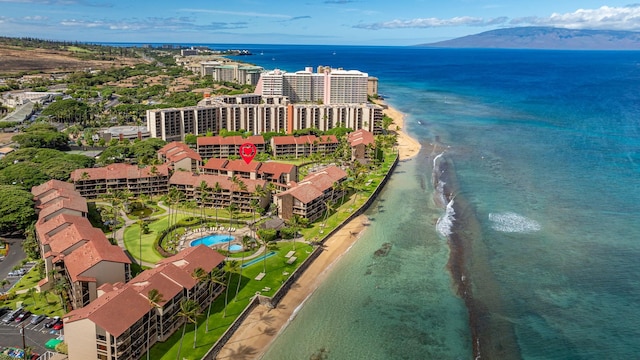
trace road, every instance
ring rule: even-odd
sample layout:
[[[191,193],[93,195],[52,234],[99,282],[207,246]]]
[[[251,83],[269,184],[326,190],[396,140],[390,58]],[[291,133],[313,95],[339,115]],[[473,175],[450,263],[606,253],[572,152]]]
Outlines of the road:
[[[26,254],[24,252],[22,248],[22,243],[23,239],[15,238],[5,238],[4,240],[9,246],[9,252],[5,258],[0,263],[0,279],[5,279],[5,278],[11,282],[11,285],[5,287],[7,291],[15,282],[19,280],[19,277],[7,277],[8,273],[13,270],[14,267],[20,264],[22,260],[26,258]],[[0,287],[0,291],[3,291]]]
[[[11,347],[22,348],[22,336],[19,329],[24,325],[24,338],[26,346],[31,348],[39,354],[43,354],[46,350],[44,345],[47,341],[60,335],[60,331],[45,328],[44,325],[49,319],[46,319],[38,324],[34,325],[30,323],[31,317],[19,324],[14,322],[7,324],[0,322],[0,347]]]

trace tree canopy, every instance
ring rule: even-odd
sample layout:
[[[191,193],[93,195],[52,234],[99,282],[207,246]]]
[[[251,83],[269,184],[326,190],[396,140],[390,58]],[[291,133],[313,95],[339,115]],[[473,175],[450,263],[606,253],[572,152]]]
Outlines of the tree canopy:
[[[0,233],[5,233],[15,231],[19,231],[24,232],[30,224],[36,220],[36,215],[33,201],[33,197],[30,192],[16,186],[6,185],[0,185],[0,215]]]

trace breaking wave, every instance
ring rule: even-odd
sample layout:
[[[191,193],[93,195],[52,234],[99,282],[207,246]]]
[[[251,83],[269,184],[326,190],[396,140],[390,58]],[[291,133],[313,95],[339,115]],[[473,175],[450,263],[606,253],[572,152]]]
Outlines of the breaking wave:
[[[447,204],[445,214],[439,218],[436,224],[436,230],[442,235],[446,237],[452,234],[452,228],[454,224],[455,218],[455,212],[453,204],[454,204],[454,200],[452,200]]]
[[[541,228],[540,224],[536,221],[512,212],[508,212],[504,213],[490,213],[489,218],[492,228],[497,231],[511,233],[529,233],[539,231]]]

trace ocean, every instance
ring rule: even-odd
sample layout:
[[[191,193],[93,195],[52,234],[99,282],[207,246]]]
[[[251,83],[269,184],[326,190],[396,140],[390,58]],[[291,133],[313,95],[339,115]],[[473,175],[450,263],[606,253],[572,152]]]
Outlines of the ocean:
[[[251,50],[255,55],[237,59],[266,67],[295,71],[320,65],[360,70],[379,78],[379,91],[391,105],[406,114],[405,130],[423,144],[418,157],[400,164],[382,194],[367,213],[372,224],[319,289],[302,305],[263,358],[268,360],[307,359],[629,359],[640,357],[640,52],[433,49],[413,47],[390,47],[221,45]],[[387,256],[377,258],[373,253],[387,242],[392,246]]]

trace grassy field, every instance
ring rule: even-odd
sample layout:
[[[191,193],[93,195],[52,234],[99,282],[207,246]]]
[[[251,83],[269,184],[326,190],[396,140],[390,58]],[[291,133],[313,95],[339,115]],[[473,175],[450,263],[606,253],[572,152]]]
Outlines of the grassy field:
[[[197,342],[194,350],[194,326],[189,324],[184,338],[180,358],[189,359],[199,359],[207,352],[245,308],[258,291],[263,295],[272,296],[287,278],[286,273],[293,273],[299,264],[307,258],[313,249],[309,244],[296,243],[296,255],[299,259],[293,264],[287,264],[285,254],[293,249],[293,243],[286,242],[278,244],[277,254],[266,259],[266,275],[260,282],[253,279],[264,270],[264,261],[260,261],[243,269],[241,278],[239,274],[232,274],[230,282],[228,297],[227,316],[224,318],[225,291],[213,302],[210,318],[206,319],[206,309],[199,318],[197,332]],[[155,359],[172,360],[177,358],[178,349],[183,329],[178,329],[166,342],[157,344],[152,348],[150,358]],[[240,279],[240,287],[237,297],[235,292],[238,288],[238,279]],[[207,320],[209,324],[209,333],[205,332]],[[271,289],[265,291],[266,287]]]
[[[155,250],[154,244],[155,240],[159,233],[168,227],[168,216],[165,216],[150,223],[149,228],[150,232],[147,234],[142,234],[142,241],[140,242],[139,234],[140,230],[138,224],[134,224],[126,228],[124,234],[124,243],[127,250],[135,259],[140,259],[140,252],[142,252],[142,260],[151,263],[155,263],[164,258]],[[186,218],[189,215],[178,215],[178,219]]]
[[[14,298],[10,300],[0,301],[0,306],[7,306],[13,309],[17,308],[17,303],[21,303],[23,307],[35,314],[44,314],[50,317],[53,316],[62,316],[64,312],[58,296],[50,292],[44,292],[40,293],[35,291],[35,287],[41,279],[37,270],[37,267],[33,267],[12,289],[13,292],[34,288],[34,291],[31,293],[16,294]]]

